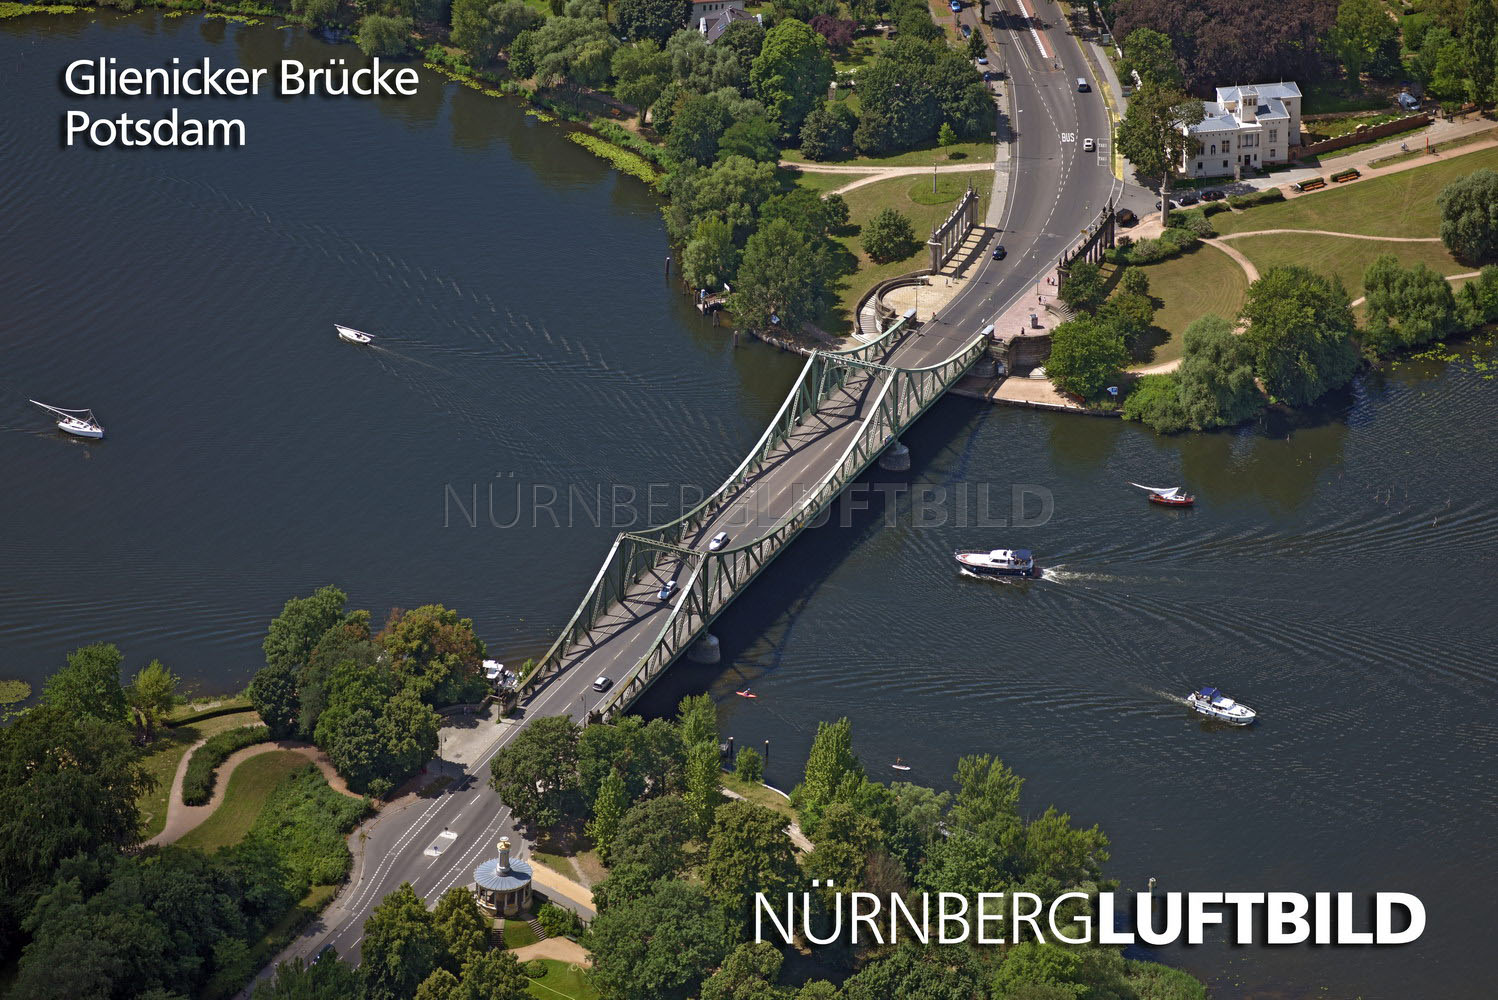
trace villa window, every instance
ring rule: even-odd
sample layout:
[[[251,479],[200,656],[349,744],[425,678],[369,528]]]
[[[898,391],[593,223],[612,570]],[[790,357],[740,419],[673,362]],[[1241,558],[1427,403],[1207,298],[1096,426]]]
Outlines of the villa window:
[[[1225,159],[1222,162],[1222,167],[1225,169],[1229,167],[1229,161]]]
[[[1269,152],[1269,157],[1272,159],[1276,157],[1276,150],[1272,147]]]
[[[1277,141],[1277,129],[1269,129],[1269,141]]]
[[[1226,153],[1230,152],[1230,143],[1225,140],[1222,144],[1222,152]]]
[[[1215,155],[1217,150],[1215,144],[1213,144],[1210,150],[1211,154]]]

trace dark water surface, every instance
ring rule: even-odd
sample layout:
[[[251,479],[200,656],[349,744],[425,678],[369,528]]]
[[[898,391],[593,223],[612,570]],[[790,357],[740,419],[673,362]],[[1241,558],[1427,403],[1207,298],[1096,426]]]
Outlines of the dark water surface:
[[[253,671],[264,626],[286,597],[334,581],[375,612],[437,600],[471,616],[497,656],[519,656],[547,645],[593,576],[615,528],[574,503],[574,525],[470,526],[446,489],[513,519],[516,490],[633,487],[716,484],[758,435],[800,362],[758,346],[734,349],[661,280],[664,234],[650,194],[518,109],[427,76],[413,100],[180,101],[183,114],[245,119],[245,150],[60,149],[62,110],[159,112],[172,102],[67,100],[57,80],[68,60],[107,54],[140,66],[204,55],[254,66],[344,54],[293,30],[235,28],[201,19],[109,16],[0,22],[0,171],[0,515],[0,674],[38,681],[80,642],[118,641],[132,669],[158,656],[205,690],[239,688]],[[1476,997],[1490,995],[1485,928],[1495,919],[1494,563],[1498,505],[1491,433],[1498,405],[1479,350],[1450,361],[1413,363],[1359,384],[1338,409],[1304,426],[1164,441],[1135,426],[943,401],[908,437],[916,468],[874,482],[990,485],[989,508],[1006,517],[1016,483],[1049,490],[1055,510],[1043,527],[977,527],[978,485],[961,527],[950,496],[944,526],[915,527],[908,495],[807,534],[719,621],[724,668],[677,667],[644,710],[704,685],[723,698],[723,725],[743,745],[771,739],[770,780],[790,785],[819,719],[846,713],[875,777],[899,754],[915,781],[942,785],[961,753],[996,752],[1027,779],[1026,808],[1055,804],[1112,835],[1110,873],[1134,890],[1153,874],[1166,889],[1408,890],[1424,898],[1431,923],[1417,945],[1386,950],[1202,946],[1165,955],[1209,978],[1220,997]],[[1030,546],[1050,569],[1031,586],[997,586],[953,573],[953,547]],[[1214,731],[1194,721],[1177,699],[1199,683],[1216,683],[1263,714],[1253,731]],[[95,409],[110,434],[100,445],[61,439],[26,397]],[[1191,484],[1201,505],[1188,513],[1149,508],[1127,481]],[[335,320],[376,333],[374,350],[337,342]],[[759,700],[732,697],[748,681]]]

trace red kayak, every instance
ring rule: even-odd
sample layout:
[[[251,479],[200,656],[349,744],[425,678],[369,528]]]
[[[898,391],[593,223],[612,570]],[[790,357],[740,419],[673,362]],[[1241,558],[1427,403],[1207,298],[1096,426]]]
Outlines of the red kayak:
[[[757,698],[757,695],[753,693],[750,689],[747,688],[741,691],[737,691],[734,693],[740,697],[752,699]]]

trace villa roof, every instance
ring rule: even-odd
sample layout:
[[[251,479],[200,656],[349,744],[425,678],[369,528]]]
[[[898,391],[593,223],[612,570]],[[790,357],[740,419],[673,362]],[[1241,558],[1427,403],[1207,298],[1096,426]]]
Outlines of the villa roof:
[[[1257,93],[1261,103],[1267,98],[1298,98],[1302,96],[1297,84],[1293,82],[1279,82],[1216,88],[1217,102],[1222,103],[1241,100],[1243,92],[1249,91]]]
[[[1203,102],[1204,116],[1203,121],[1189,127],[1192,132],[1207,132],[1228,131],[1257,128],[1260,122],[1285,120],[1291,117],[1279,98],[1265,98],[1261,94],[1259,103],[1256,108],[1256,122],[1248,123],[1241,122],[1233,112],[1227,110],[1221,102]]]

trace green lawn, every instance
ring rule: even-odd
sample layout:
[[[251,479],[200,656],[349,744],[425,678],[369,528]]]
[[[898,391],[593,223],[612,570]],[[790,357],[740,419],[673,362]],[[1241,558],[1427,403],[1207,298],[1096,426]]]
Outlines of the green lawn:
[[[256,723],[259,719],[252,710],[215,717],[168,730],[160,735],[143,762],[145,768],[157,782],[155,787],[141,796],[137,803],[141,817],[141,839],[150,839],[161,832],[166,822],[168,799],[175,774],[182,758],[193,744],[219,732]]]
[[[1421,261],[1442,274],[1462,273],[1474,269],[1456,261],[1441,243],[1400,243],[1305,234],[1274,234],[1242,237],[1230,241],[1232,246],[1251,260],[1261,273],[1269,267],[1292,264],[1306,267],[1323,274],[1335,275],[1341,279],[1350,297],[1355,300],[1363,295],[1362,277],[1367,266],[1380,255],[1392,254],[1407,266]]]
[[[1199,244],[1193,250],[1179,257],[1142,268],[1150,283],[1150,294],[1158,302],[1154,324],[1161,332],[1149,356],[1141,359],[1141,364],[1155,364],[1180,358],[1182,351],[1182,333],[1191,322],[1208,313],[1215,313],[1232,321],[1241,309],[1246,296],[1248,281],[1241,267],[1227,255],[1210,246]]]
[[[890,44],[890,40],[879,34],[871,33],[855,38],[846,54],[839,56],[834,54],[834,70],[839,73],[845,73],[863,68],[872,62],[881,50]]]
[[[1461,147],[1491,140],[1498,136],[1498,127],[1433,144],[1430,148],[1438,153],[1457,149]],[[1408,152],[1398,153],[1371,161],[1370,166],[1379,168],[1414,159],[1431,156],[1422,143]]]
[[[868,173],[819,172],[791,169],[787,171],[793,178],[796,185],[813,191],[822,197],[835,189],[870,176]]]
[[[743,796],[747,800],[753,803],[783,814],[789,820],[798,822],[798,816],[787,799],[761,783],[743,781],[731,773],[724,773],[720,781],[723,787]]]
[[[1426,166],[1362,180],[1282,202],[1214,215],[1213,226],[1221,233],[1235,233],[1277,228],[1317,229],[1396,237],[1430,237],[1439,235],[1439,211],[1435,199],[1448,182],[1483,167],[1498,168],[1498,149],[1488,149],[1447,158]]]
[[[502,937],[505,949],[514,949],[526,946],[537,942],[538,938],[535,932],[527,922],[514,919],[504,919],[502,931]]]
[[[308,765],[307,757],[293,751],[272,751],[245,760],[232,772],[223,802],[205,821],[177,842],[181,846],[211,852],[223,847],[239,843],[249,831],[260,814],[270,794],[285,777]]]
[[[983,219],[992,190],[990,175],[984,171],[956,175],[957,182],[946,186],[943,194],[942,175],[938,175],[936,200],[924,204],[913,199],[913,192],[930,198],[931,177],[897,176],[852,190],[844,195],[850,210],[850,230],[835,237],[857,261],[857,270],[843,280],[837,291],[838,298],[831,314],[817,320],[823,329],[833,333],[850,331],[859,299],[876,283],[929,265],[929,256],[924,243],[932,228],[945,219],[970,180],[981,193],[978,217]],[[916,249],[905,258],[881,264],[873,262],[862,251],[859,228],[886,207],[896,209],[912,221],[917,241]]]
[[[933,162],[940,163],[992,162],[995,155],[995,146],[991,141],[958,143],[946,148],[937,147],[893,153],[883,156],[857,156],[846,159],[826,162],[847,165],[876,167],[897,166],[930,166]],[[792,163],[808,161],[798,150],[786,150],[782,155],[784,161]]]
[[[529,990],[532,996],[544,1000],[557,1000],[562,997],[568,1000],[598,1000],[601,994],[587,982],[585,971],[569,963],[551,959],[539,959],[546,967],[546,973],[543,977],[529,981]]]

